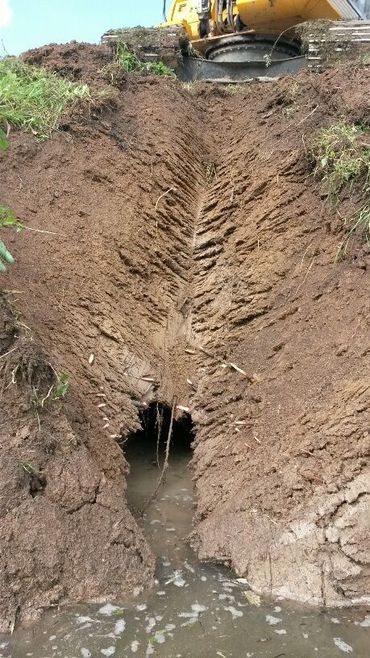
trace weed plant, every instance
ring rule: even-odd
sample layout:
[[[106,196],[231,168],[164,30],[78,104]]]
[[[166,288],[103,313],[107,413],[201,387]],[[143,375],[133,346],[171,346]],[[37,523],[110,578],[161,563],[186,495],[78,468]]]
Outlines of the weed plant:
[[[312,150],[316,163],[315,174],[322,179],[325,191],[330,199],[337,204],[341,192],[345,190],[350,192],[355,188],[368,189],[370,177],[370,145],[363,141],[367,130],[366,126],[339,122],[321,131],[314,141]]]
[[[369,132],[367,126],[340,122],[321,130],[313,143],[312,152],[316,162],[315,175],[321,178],[324,190],[330,200],[336,207],[339,203],[340,199],[344,194],[351,196],[354,192],[366,202],[349,217],[345,218],[346,234],[338,249],[336,260],[345,256],[350,239],[357,233],[363,239],[370,241],[370,207],[368,201],[370,189],[370,143],[366,142]]]
[[[7,58],[0,61],[0,125],[4,128],[7,124],[29,130],[39,138],[44,139],[49,138],[53,130],[57,129],[62,115],[66,109],[81,100],[90,100],[90,91],[88,86],[74,83],[63,78],[54,73],[50,73],[43,69],[26,64],[15,58]],[[3,129],[0,138],[4,139]]]
[[[126,73],[134,72],[145,73],[149,73],[161,76],[174,76],[174,71],[169,67],[165,65],[162,61],[154,62],[142,62],[134,53],[129,50],[125,44],[118,44],[116,55],[117,62]]]

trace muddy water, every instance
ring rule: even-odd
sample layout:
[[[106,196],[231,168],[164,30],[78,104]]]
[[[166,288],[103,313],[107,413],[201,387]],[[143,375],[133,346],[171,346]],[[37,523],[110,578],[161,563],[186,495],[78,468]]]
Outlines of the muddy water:
[[[116,658],[157,656],[163,658],[250,658],[254,657],[275,658],[332,658],[347,655],[365,658],[370,656],[370,613],[365,611],[360,613],[332,611],[321,612],[281,602],[263,602],[247,594],[246,583],[220,566],[200,564],[184,540],[191,527],[194,502],[190,473],[187,468],[189,453],[180,450],[172,459],[167,478],[157,498],[149,507],[142,523],[158,559],[156,587],[151,593],[128,604],[109,603],[103,606],[85,606],[46,614],[40,623],[29,629],[17,629],[12,638],[0,637],[0,658],[99,658],[112,656]],[[137,447],[130,449],[131,472],[128,491],[130,505],[134,509],[140,509],[154,489],[159,475],[154,456],[137,443]]]

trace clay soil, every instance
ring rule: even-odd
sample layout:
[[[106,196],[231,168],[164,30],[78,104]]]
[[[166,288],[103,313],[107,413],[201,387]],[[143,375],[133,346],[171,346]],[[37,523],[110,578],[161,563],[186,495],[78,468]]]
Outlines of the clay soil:
[[[11,147],[0,158],[0,197],[32,231],[4,237],[17,262],[1,279],[0,330],[0,556],[0,630],[8,630],[16,620],[33,618],[49,605],[80,601],[123,600],[150,586],[155,567],[151,550],[125,503],[125,478],[128,470],[119,442],[139,426],[138,411],[154,399],[189,407],[197,431],[192,465],[198,500],[192,542],[202,559],[225,560],[259,592],[319,604],[336,605],[367,602],[370,589],[369,496],[370,248],[355,236],[343,261],[334,262],[345,228],[343,217],[356,208],[357,196],[341,200],[342,217],[328,204],[313,173],[309,145],[318,129],[339,120],[367,122],[370,108],[370,68],[346,65],[319,75],[306,72],[277,82],[246,85],[232,95],[228,89],[204,85],[189,88],[172,79],[121,76],[117,94],[89,111],[65,118],[61,130],[45,143],[19,131],[11,134]],[[71,43],[30,52],[25,59],[100,88],[107,54],[103,48]],[[60,376],[68,372],[70,386],[64,398],[55,399]]]

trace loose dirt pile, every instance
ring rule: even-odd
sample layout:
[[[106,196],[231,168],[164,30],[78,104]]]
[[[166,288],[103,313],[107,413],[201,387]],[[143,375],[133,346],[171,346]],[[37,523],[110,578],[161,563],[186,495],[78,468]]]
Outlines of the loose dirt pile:
[[[0,283],[5,289],[0,308],[1,463],[0,570],[2,628],[7,628],[17,616],[29,617],[52,603],[122,598],[149,584],[155,570],[151,552],[126,505],[124,495],[127,466],[117,441],[138,427],[138,410],[154,399],[189,407],[198,430],[193,463],[199,504],[193,538],[201,558],[226,560],[260,592],[317,603],[338,604],[365,601],[370,586],[369,503],[369,282],[370,250],[355,239],[344,262],[333,263],[343,232],[343,221],[320,195],[320,184],[313,179],[307,144],[316,130],[341,118],[358,122],[368,119],[370,69],[345,67],[319,75],[305,73],[276,83],[247,85],[235,94],[214,86],[184,87],[175,80],[131,77],[116,102],[78,121],[66,121],[62,131],[43,144],[22,133],[11,135],[11,147],[0,159],[1,198],[29,227],[48,232],[26,231],[6,241],[17,262]],[[60,70],[101,84],[101,75],[92,71],[106,51],[77,44],[43,49],[26,57]],[[65,398],[54,400],[61,372],[68,372],[70,385]]]

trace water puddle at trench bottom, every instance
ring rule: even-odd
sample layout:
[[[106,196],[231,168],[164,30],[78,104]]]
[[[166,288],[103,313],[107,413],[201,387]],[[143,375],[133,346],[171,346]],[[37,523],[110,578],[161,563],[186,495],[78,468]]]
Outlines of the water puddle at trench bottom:
[[[28,628],[18,628],[12,637],[0,635],[0,658],[99,658],[113,656],[117,658],[157,656],[163,658],[284,658],[334,658],[346,655],[362,658],[370,658],[370,611],[318,610],[282,601],[270,602],[248,599],[246,583],[221,566],[200,563],[184,539],[191,531],[194,508],[194,499],[191,475],[188,465],[191,454],[189,441],[181,439],[177,445],[175,427],[166,479],[156,497],[148,506],[144,518],[138,519],[157,557],[156,585],[153,590],[129,603],[108,602],[104,605],[85,605],[46,613],[40,622]],[[151,441],[141,432],[127,446],[127,457],[132,468],[128,481],[128,500],[132,511],[140,510],[156,488],[160,471],[156,464],[156,434],[152,431]]]

